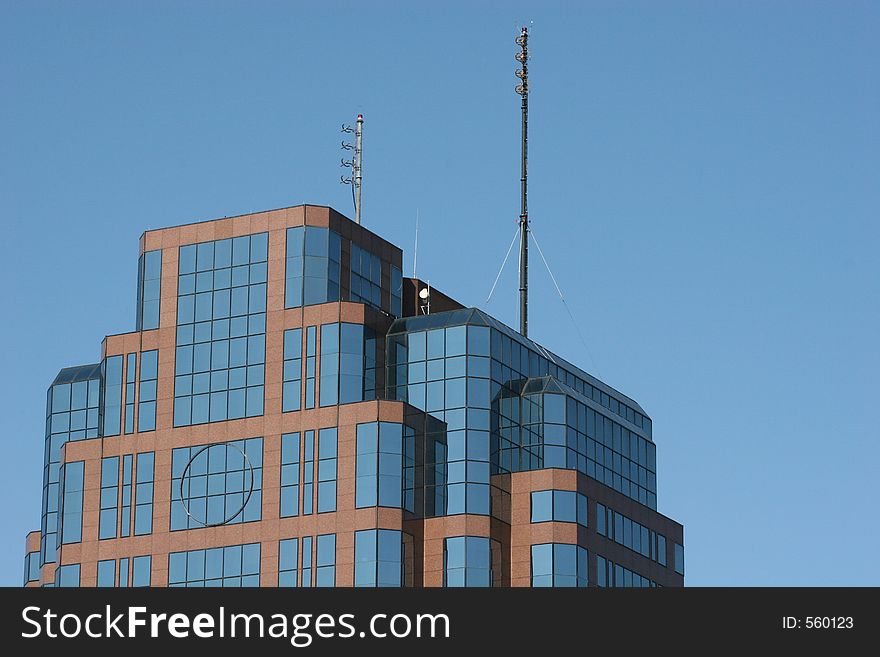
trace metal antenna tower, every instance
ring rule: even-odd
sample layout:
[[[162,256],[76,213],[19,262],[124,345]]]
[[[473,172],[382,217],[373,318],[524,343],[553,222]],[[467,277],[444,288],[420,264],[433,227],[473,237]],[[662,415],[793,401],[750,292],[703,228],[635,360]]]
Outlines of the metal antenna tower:
[[[342,124],[341,133],[355,133],[355,144],[348,143],[343,140],[341,146],[342,150],[354,150],[353,156],[351,160],[342,159],[340,166],[352,168],[352,177],[340,176],[340,184],[352,185],[352,191],[356,223],[361,224],[361,197],[362,175],[362,155],[363,117],[360,113],[357,118],[355,128]]]
[[[520,333],[527,338],[528,332],[528,235],[529,231],[527,201],[527,160],[528,118],[528,27],[521,27],[521,33],[516,39],[516,43],[520,48],[520,52],[516,52],[515,59],[522,64],[522,69],[517,69],[515,74],[521,81],[516,87],[516,91],[521,97],[522,124],[521,147],[521,210],[519,219],[520,235],[519,269],[520,279],[519,285],[520,301]]]

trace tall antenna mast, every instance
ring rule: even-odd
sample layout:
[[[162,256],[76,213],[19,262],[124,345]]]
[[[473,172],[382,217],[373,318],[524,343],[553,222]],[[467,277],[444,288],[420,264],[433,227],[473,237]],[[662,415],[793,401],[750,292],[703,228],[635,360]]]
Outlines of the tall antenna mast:
[[[528,27],[521,27],[521,33],[516,39],[516,43],[521,49],[515,56],[516,60],[522,64],[522,69],[517,69],[515,75],[522,80],[516,87],[516,91],[521,97],[522,125],[521,148],[521,208],[519,224],[520,228],[520,246],[519,263],[520,283],[519,287],[520,299],[520,333],[527,338],[528,332],[528,231],[527,186],[527,154],[528,118]]]
[[[364,120],[362,114],[358,114],[356,125],[355,135],[354,174],[355,196],[355,219],[357,224],[361,224],[361,197],[362,175],[362,144],[363,126]]]

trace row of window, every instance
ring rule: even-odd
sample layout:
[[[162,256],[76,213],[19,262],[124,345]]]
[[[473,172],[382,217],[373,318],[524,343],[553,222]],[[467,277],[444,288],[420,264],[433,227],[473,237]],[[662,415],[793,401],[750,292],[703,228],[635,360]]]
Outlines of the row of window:
[[[101,436],[106,437],[119,435],[121,424],[124,424],[124,433],[129,434],[134,432],[135,420],[135,408],[137,399],[137,432],[155,431],[158,375],[158,350],[140,352],[140,372],[137,368],[138,353],[128,353],[125,358],[124,379],[125,400],[124,407],[124,422],[122,421],[123,361],[123,355],[108,356],[102,364],[104,387],[101,409]],[[137,388],[135,384],[137,374],[139,374]]]
[[[352,242],[350,253],[351,274],[350,283],[351,300],[370,304],[378,308],[381,307],[381,286],[382,280],[381,261],[378,255],[372,254]]]
[[[339,234],[326,228],[303,226],[288,228],[286,236],[285,298],[285,307],[290,308],[318,304],[340,300],[340,286],[341,238]]]
[[[360,324],[340,323],[322,325],[319,370],[320,406],[324,407],[358,402],[376,398],[376,360],[377,342],[374,331]]]
[[[174,553],[169,554],[168,585],[172,587],[233,587],[260,586],[260,543],[253,543]],[[400,587],[409,584],[407,573],[412,557],[412,537],[397,530],[373,529],[355,532],[354,587]],[[333,587],[336,582],[336,534],[283,539],[279,542],[278,585],[284,587]],[[588,583],[588,551],[575,544],[545,543],[531,546],[531,586],[536,587],[586,587]],[[461,536],[444,539],[444,587],[488,587],[492,585],[492,559],[491,540],[485,537]],[[151,582],[151,556],[98,561],[97,587],[149,586]],[[597,586],[602,587],[657,587],[657,583],[597,554]],[[56,569],[56,586],[80,586],[80,564],[69,564]],[[40,579],[38,574],[26,574],[26,582]]]
[[[503,354],[503,334],[486,326],[459,325],[393,336],[389,346],[388,382],[393,398],[404,401],[444,420],[451,411],[485,409],[490,412],[495,430],[490,466],[495,473],[553,467],[576,469],[653,508],[656,504],[656,489],[654,444],[634,430],[644,431],[642,427],[624,426],[572,397],[576,392],[564,396],[561,384],[556,384],[557,394],[530,394],[523,386],[524,374],[497,357]],[[466,467],[463,480],[450,478],[449,483],[475,484],[462,490],[464,509],[488,509],[488,487],[488,471],[472,480]],[[477,446],[489,446],[491,437],[474,434]],[[529,376],[541,375],[541,371],[529,372]],[[466,456],[465,461],[481,460]]]
[[[99,539],[107,539],[130,536],[133,516],[134,535],[146,535],[152,533],[154,485],[154,452],[137,453],[133,482],[133,455],[127,455],[103,458],[101,462],[101,481],[99,527]]]
[[[311,226],[289,227],[286,237],[285,308],[292,308],[342,300],[342,237],[331,229]],[[383,264],[380,257],[351,242],[349,268],[349,300],[369,304],[377,308],[382,308],[382,272]],[[397,266],[390,265],[389,274],[391,287],[389,291],[390,307],[386,308],[393,316],[400,316],[402,307],[402,272]]]
[[[340,300],[341,236],[326,228],[304,226],[287,229],[285,306],[289,308]],[[267,257],[268,233],[253,235],[181,247],[179,253],[178,294],[186,294],[233,287],[237,282],[253,277],[253,271],[247,276],[249,264],[260,263],[264,283]],[[160,311],[162,250],[144,252],[139,258],[136,330],[158,329]],[[350,300],[381,307],[382,263],[379,257],[351,242],[350,269]],[[400,269],[392,265],[390,269],[391,285],[391,313],[396,316],[401,315],[402,277]]]
[[[172,450],[172,497],[171,530],[177,530],[261,520],[263,439],[252,439]],[[356,507],[382,506],[412,509],[414,432],[410,427],[396,423],[360,423],[356,436]],[[317,431],[317,449],[315,430],[282,435],[281,490],[281,517],[311,514],[315,508],[318,513],[336,511],[337,429],[330,428]],[[102,458],[99,533],[101,539],[130,536],[133,518],[135,536],[152,532],[154,453],[138,453],[133,480],[133,455]],[[666,566],[666,537],[603,505],[597,503],[597,533]],[[587,527],[587,497],[574,491],[548,490],[531,492],[531,522],[573,522]],[[60,505],[62,517],[60,543],[80,542],[82,525],[83,461],[64,464]],[[683,575],[683,550],[676,544],[676,570]]]
[[[278,585],[284,587],[334,587],[336,580],[336,534],[326,534],[315,537],[308,536],[300,538],[285,539],[279,542],[279,568]]]
[[[586,549],[580,546],[572,544],[546,543],[531,546],[531,583],[533,587],[586,587],[588,583],[588,553]]]
[[[151,570],[152,558],[149,554],[132,558],[125,557],[118,560],[102,560],[97,563],[97,587],[149,587],[151,583]]]
[[[586,496],[575,491],[557,490],[545,490],[531,492],[531,523],[537,523],[551,521],[576,523],[585,527],[588,526],[588,501]]]
[[[643,588],[656,587],[659,585],[654,581],[630,570],[601,556],[597,556],[597,586],[602,587],[629,587]]]
[[[554,356],[535,343],[533,348],[522,342],[523,338],[508,328],[500,325],[493,319],[480,311],[472,311],[474,317],[494,326],[491,332],[491,345],[485,350],[468,349],[469,354],[490,357],[494,360],[492,377],[500,382],[526,379],[530,377],[551,376],[643,431],[649,436],[651,432],[651,420],[633,408],[587,381],[584,375],[564,361]],[[408,356],[410,361],[446,357],[457,354],[456,338],[446,340],[447,352],[443,352],[443,328],[436,328],[426,331],[418,331],[425,325],[436,324],[435,318],[413,317],[400,322],[394,329],[403,333],[394,336],[396,343],[413,354]],[[429,352],[423,352],[423,338],[418,336],[425,333],[433,337],[427,338],[433,343]],[[397,378],[391,378],[399,385],[406,383],[405,373],[397,368]],[[467,325],[468,329],[487,330],[484,326]],[[406,361],[406,356],[391,365],[399,365]],[[464,328],[462,326],[449,326],[444,330]],[[455,320],[454,316],[449,316],[450,324]]]
[[[281,488],[280,515],[284,517],[313,514],[315,507],[318,513],[336,511],[337,471],[337,428],[320,429],[317,433],[317,460],[315,442],[316,432],[312,430],[282,435]]]
[[[401,508],[414,512],[415,429],[399,423],[383,422],[358,424],[356,434],[356,470],[355,507],[360,508],[379,506]]]
[[[168,586],[173,587],[259,587],[260,559],[260,543],[247,544],[171,553],[169,557]]]
[[[620,513],[597,503],[597,533],[646,557],[661,564],[664,568],[667,564],[666,547],[666,539],[664,535],[656,532]]]
[[[376,398],[376,364],[377,338],[372,330],[360,324],[346,323],[334,323],[321,325],[321,338],[320,361],[316,357],[316,327],[307,327],[305,348],[307,356],[304,363],[303,352],[302,329],[288,329],[284,335],[284,355],[282,389],[282,411],[286,412],[298,410],[315,407],[315,381],[320,378],[320,407],[352,403]],[[303,366],[305,366],[306,387],[303,391]]]
[[[209,422],[261,414],[263,406],[262,385],[264,380],[265,338],[264,314],[260,314],[259,334],[204,341],[196,344],[178,344],[175,366],[175,427],[190,423]],[[320,406],[353,403],[376,398],[376,338],[372,330],[359,324],[338,323],[321,326]],[[285,412],[302,409],[302,329],[285,330],[282,408]],[[158,363],[158,350],[141,353],[140,388],[138,411],[138,432],[155,430]],[[121,401],[121,355],[106,358],[106,381],[104,423],[105,436],[117,435]],[[126,371],[125,432],[132,433],[134,424],[136,354],[128,354]],[[314,407],[316,368],[314,327],[310,327],[310,337],[307,380],[306,408]],[[63,424],[67,417],[59,413],[55,423],[56,428]]]
[[[498,403],[500,450],[497,466],[501,472],[550,467],[574,469],[607,483],[615,489],[652,508],[656,506],[655,446],[644,438],[568,395],[539,392],[532,394],[505,394],[503,389]]]

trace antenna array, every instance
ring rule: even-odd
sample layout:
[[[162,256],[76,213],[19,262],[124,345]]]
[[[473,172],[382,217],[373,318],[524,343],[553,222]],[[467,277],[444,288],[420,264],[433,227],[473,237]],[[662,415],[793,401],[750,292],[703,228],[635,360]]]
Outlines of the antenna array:
[[[528,27],[521,27],[521,33],[516,39],[516,44],[520,47],[520,51],[516,53],[515,58],[523,67],[515,71],[516,77],[520,79],[520,83],[515,87],[516,91],[521,97],[522,124],[521,141],[521,210],[519,220],[520,243],[519,264],[520,283],[519,287],[520,299],[520,333],[527,338],[528,332],[528,234],[529,228],[527,202],[527,149],[528,127],[528,95],[529,91],[528,74]]]
[[[361,198],[362,176],[362,155],[363,115],[359,114],[356,121],[356,128],[342,124],[341,132],[347,134],[355,133],[355,143],[351,144],[343,140],[341,144],[341,149],[347,151],[353,151],[353,157],[349,160],[342,158],[339,166],[352,169],[352,177],[340,176],[340,184],[352,185],[352,189],[356,223],[361,224]]]

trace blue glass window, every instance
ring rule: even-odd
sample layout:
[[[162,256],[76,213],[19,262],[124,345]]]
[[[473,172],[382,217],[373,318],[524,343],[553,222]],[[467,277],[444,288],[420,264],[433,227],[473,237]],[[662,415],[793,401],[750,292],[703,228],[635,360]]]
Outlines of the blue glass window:
[[[336,534],[317,535],[316,542],[316,558],[315,587],[331,587],[335,586],[336,552]]]
[[[41,530],[41,564],[54,562],[59,521],[58,509],[61,498],[59,489],[61,448],[68,441],[77,441],[98,436],[102,365],[96,364],[64,369],[58,374],[47,394],[46,428],[44,452],[43,487]],[[119,433],[120,418],[117,407],[116,425],[115,432]],[[119,382],[121,387],[121,361],[120,357]]]
[[[281,450],[281,474],[280,513],[281,517],[299,516],[300,449],[300,436],[299,432],[282,435]]]
[[[372,305],[378,308],[381,307],[381,259],[377,256],[353,243],[351,243],[351,278],[350,282],[351,300]]]
[[[136,385],[136,377],[137,353],[129,353],[126,357],[125,380],[125,411],[124,415],[125,431],[126,434],[134,433],[135,419]]]
[[[252,235],[180,247],[178,286],[177,333],[175,379],[174,426],[181,426],[263,415],[264,401],[267,257],[268,233]]]
[[[307,337],[306,344],[306,377],[305,400],[305,408],[309,409],[315,407],[316,371],[317,367],[316,346],[316,340],[317,328],[314,326],[309,326],[306,330]]]
[[[356,508],[378,506],[402,508],[413,511],[412,479],[414,466],[414,429],[398,423],[380,422],[359,424],[357,428],[356,443]]]
[[[129,454],[123,456],[122,480],[121,501],[120,526],[120,537],[128,537],[131,533],[131,509],[133,498],[132,472],[133,462],[133,455]]]
[[[587,497],[574,491],[554,490],[546,490],[544,491],[536,491],[531,493],[531,522],[536,523],[549,521],[568,522],[575,522],[587,527]]]
[[[97,571],[97,587],[115,587],[116,583],[116,560],[111,559],[109,560],[103,560],[98,562]]]
[[[337,469],[337,428],[320,429],[318,444],[318,474],[317,513],[336,511]]]
[[[119,488],[119,457],[106,457],[101,460],[101,483],[99,525],[99,539],[117,538],[118,525],[117,519],[119,506],[118,502]]]
[[[437,484],[429,504],[437,514],[450,515],[465,513],[483,515],[490,514],[490,408],[492,395],[486,358],[481,353],[488,343],[487,327],[451,326],[423,331],[414,331],[406,334],[406,347],[399,349],[393,341],[389,346],[391,360],[402,357],[406,364],[404,371],[389,368],[388,381],[406,382],[405,386],[398,385],[394,396],[445,420],[448,426],[443,447],[445,463],[438,463],[437,468],[445,468],[445,477],[434,478]]]
[[[82,524],[84,481],[84,461],[78,461],[63,464],[61,468],[60,482],[61,486],[61,498],[59,506],[60,521],[59,528],[59,540],[57,545],[75,543],[79,543],[82,538]]]
[[[132,559],[132,587],[149,587],[151,583],[151,555],[137,556]]]
[[[136,466],[134,535],[144,535],[152,533],[152,528],[154,481],[154,452],[146,452],[137,454]]]
[[[586,549],[572,544],[548,543],[547,544],[533,545],[531,549],[531,559],[532,587],[586,587],[588,582],[588,555]]]
[[[674,549],[674,568],[675,572],[683,576],[685,571],[684,558],[684,550],[683,546],[677,543],[673,543]]]
[[[483,537],[464,536],[444,539],[444,587],[489,587],[492,583],[491,558],[490,539]]]
[[[158,350],[141,352],[140,365],[138,419],[138,432],[155,430],[156,424],[156,410],[158,367]]]
[[[24,583],[25,585],[31,582],[38,582],[40,578],[40,555],[39,551],[34,551],[26,553],[24,567]]]
[[[375,333],[363,325],[350,323],[322,324],[321,331],[320,393],[320,406],[353,403],[375,398],[376,376],[376,351],[377,343]]]
[[[404,578],[403,574],[404,564],[402,533],[398,530],[374,529],[355,532],[355,564],[354,587],[398,587],[403,586]]]
[[[118,587],[129,587],[129,563],[130,561],[128,557],[119,559],[119,580]]]
[[[171,531],[175,530],[249,522],[261,519],[262,487],[262,438],[249,439],[201,446],[174,449],[172,453],[171,512]]]
[[[327,228],[308,226],[302,226],[287,229],[285,289],[285,307],[290,308],[336,301],[340,299],[340,265],[341,237]]]
[[[55,578],[55,585],[58,587],[80,587],[80,564],[68,564],[66,565],[60,566],[56,569]]]
[[[644,556],[665,566],[666,562],[666,541],[665,536],[651,529],[612,509],[597,503],[597,533]]]
[[[489,508],[488,481],[470,480],[468,469],[476,459],[470,453],[488,450],[491,472],[501,473],[552,467],[577,470],[649,507],[656,508],[656,450],[650,439],[650,420],[606,390],[595,380],[477,310],[468,310],[398,319],[389,331],[387,380],[390,398],[405,401],[442,419],[459,408],[467,408],[468,424],[448,431],[450,477],[446,494],[446,514]],[[481,411],[493,421],[471,426],[471,413]],[[492,427],[491,437],[474,436],[471,442],[471,428],[486,432]],[[459,459],[467,462],[464,467],[452,464]],[[462,437],[452,434],[460,430],[468,430]]]
[[[314,471],[314,458],[315,454],[314,435],[316,433],[312,430],[303,431],[303,459],[302,480],[303,484],[302,511],[302,515],[309,515],[313,513]]]
[[[339,404],[339,324],[326,324],[321,326],[320,395],[320,406],[333,406]]]
[[[640,588],[657,587],[656,582],[609,560],[597,555],[597,586],[602,587],[633,587]]]
[[[174,552],[169,555],[169,564],[168,583],[169,587],[187,586],[192,587],[252,587],[259,586],[260,567],[260,543],[245,544],[183,552]]]
[[[301,587],[312,587],[312,573],[313,575],[312,558],[313,538],[309,536],[302,538],[302,548]]]
[[[288,329],[284,333],[284,347],[282,402],[282,412],[298,411],[301,407],[302,385],[302,329]]]
[[[136,327],[138,331],[158,328],[159,322],[161,287],[162,250],[144,252],[139,258],[138,277],[138,293]]]
[[[291,538],[279,541],[279,572],[278,587],[298,587],[298,538]]]
[[[106,357],[102,364],[103,379],[104,383],[101,420],[102,426],[102,436],[107,437],[119,435],[122,405],[122,362],[124,358],[120,355]]]

